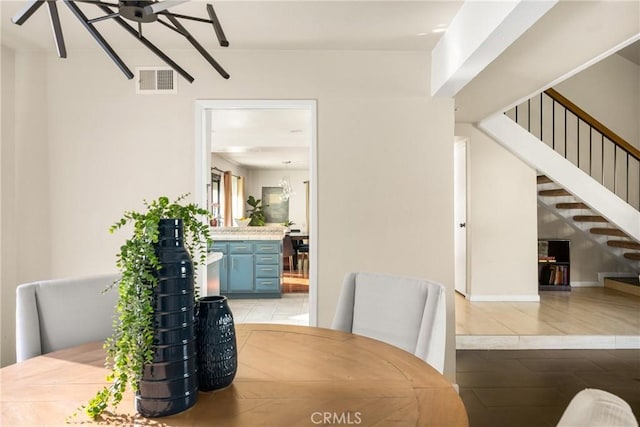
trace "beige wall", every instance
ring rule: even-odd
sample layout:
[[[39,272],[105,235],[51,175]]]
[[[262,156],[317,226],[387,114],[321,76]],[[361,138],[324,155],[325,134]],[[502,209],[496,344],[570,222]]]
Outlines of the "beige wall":
[[[16,53],[4,47],[2,51],[2,151],[1,185],[2,210],[1,225],[2,251],[1,263],[2,285],[1,293],[2,345],[1,364],[6,364],[14,361],[15,349],[14,335],[15,325],[15,288],[18,284],[46,277],[50,274],[49,205],[49,182],[47,152],[47,92],[46,57],[28,52]]]
[[[537,297],[537,247],[536,186],[535,171],[479,130],[468,124],[456,124],[456,135],[468,137],[468,184],[467,239],[469,259],[467,272],[469,299],[516,300]]]
[[[640,67],[617,54],[614,54],[597,63],[554,87],[558,91],[588,113],[594,117],[635,147],[640,148]]]
[[[412,52],[277,52],[227,51],[216,56],[233,77],[225,82],[192,51],[168,52],[197,78],[191,86],[181,80],[178,96],[136,96],[133,82],[127,81],[99,50],[89,53],[74,52],[65,62],[51,58],[47,68],[48,90],[47,112],[40,118],[48,121],[47,135],[51,189],[47,205],[51,227],[51,266],[47,276],[58,277],[112,271],[116,251],[124,235],[109,236],[106,229],[127,209],[140,208],[142,198],[154,198],[162,194],[172,197],[194,189],[194,105],[196,99],[318,99],[318,317],[320,326],[329,326],[344,274],[356,270],[377,271],[423,277],[444,283],[448,290],[448,340],[445,373],[453,379],[455,372],[455,352],[453,298],[453,170],[453,100],[429,97],[429,55]],[[121,52],[125,61],[146,65],[159,63],[145,52]],[[24,244],[35,246],[42,242],[34,238]],[[13,310],[12,302],[4,302],[3,310]]]

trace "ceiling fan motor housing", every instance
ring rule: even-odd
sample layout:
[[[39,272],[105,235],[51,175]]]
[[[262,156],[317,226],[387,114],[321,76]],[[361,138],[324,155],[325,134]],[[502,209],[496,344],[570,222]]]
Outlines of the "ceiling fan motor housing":
[[[153,22],[157,20],[157,14],[153,13],[150,14],[145,12],[144,8],[150,5],[156,3],[153,1],[119,1],[119,13],[122,17],[135,22],[146,23]]]

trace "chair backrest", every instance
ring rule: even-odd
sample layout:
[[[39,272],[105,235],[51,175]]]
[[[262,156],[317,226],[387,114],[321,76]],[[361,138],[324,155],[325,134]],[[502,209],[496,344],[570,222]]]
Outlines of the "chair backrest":
[[[635,417],[629,404],[621,398],[613,394],[603,390],[595,389],[584,389],[574,396],[565,410],[557,426],[558,427],[638,427],[638,422]]]
[[[118,296],[117,289],[102,293],[105,288],[119,278],[118,273],[88,277],[42,281],[23,284],[17,287],[16,300],[16,357],[18,362],[35,356],[89,342],[104,340],[112,334],[113,315]]]
[[[289,235],[285,235],[283,239],[283,257],[286,258],[294,255],[295,251],[291,237]]]
[[[440,284],[420,279],[375,273],[358,272],[346,274],[331,328],[369,337],[389,343],[412,353],[424,360],[441,373],[444,369],[446,330],[446,321],[445,288]]]

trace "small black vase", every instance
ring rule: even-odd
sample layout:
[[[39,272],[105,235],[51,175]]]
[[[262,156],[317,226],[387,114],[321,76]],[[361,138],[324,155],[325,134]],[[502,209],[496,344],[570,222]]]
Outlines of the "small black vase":
[[[229,386],[234,379],[237,369],[237,352],[236,337],[233,316],[230,310],[225,296],[210,296],[199,299],[196,317],[196,343],[197,341],[199,391],[210,391],[219,389]]]
[[[135,402],[137,412],[146,417],[158,417],[170,415],[186,410],[196,403],[198,395],[198,382],[195,325],[196,327],[193,264],[183,242],[183,221],[178,219],[161,219],[159,225],[159,239],[155,250],[161,269],[157,272],[158,286],[153,290],[154,306],[154,333],[153,358],[150,364],[145,365]]]

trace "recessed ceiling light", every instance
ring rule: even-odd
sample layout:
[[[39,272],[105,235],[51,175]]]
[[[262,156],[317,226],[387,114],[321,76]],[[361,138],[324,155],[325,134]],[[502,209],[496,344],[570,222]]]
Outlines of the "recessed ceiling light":
[[[447,24],[438,24],[430,31],[433,33],[440,33],[445,32],[447,28]]]

